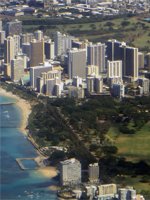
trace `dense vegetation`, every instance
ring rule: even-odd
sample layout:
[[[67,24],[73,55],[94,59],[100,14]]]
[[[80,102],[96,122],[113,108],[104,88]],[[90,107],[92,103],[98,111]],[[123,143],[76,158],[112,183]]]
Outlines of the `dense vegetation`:
[[[61,146],[67,148],[67,152],[58,151],[53,154],[49,154],[51,160],[75,157],[81,161],[83,168],[86,168],[88,164],[97,161],[100,163],[101,182],[109,182],[114,181],[120,184],[129,184],[130,182],[141,191],[144,185],[145,191],[149,191],[150,168],[149,161],[150,153],[149,146],[144,157],[142,150],[138,151],[138,159],[131,158],[127,160],[128,154],[124,153],[124,155],[118,153],[120,150],[120,146],[116,143],[119,137],[120,138],[128,137],[128,141],[133,140],[141,145],[144,151],[145,151],[142,137],[146,137],[147,143],[149,145],[150,124],[150,96],[130,98],[125,98],[121,100],[103,96],[99,97],[80,100],[70,99],[51,99],[43,97],[36,98],[34,93],[30,92],[28,97],[28,89],[26,92],[12,85],[4,85],[5,89],[10,90],[10,89],[17,94],[24,98],[32,99],[35,103],[33,105],[33,109],[29,119],[29,128],[31,136],[33,137],[40,147]],[[123,148],[126,148],[127,143],[123,143]],[[132,146],[130,142],[128,148]]]

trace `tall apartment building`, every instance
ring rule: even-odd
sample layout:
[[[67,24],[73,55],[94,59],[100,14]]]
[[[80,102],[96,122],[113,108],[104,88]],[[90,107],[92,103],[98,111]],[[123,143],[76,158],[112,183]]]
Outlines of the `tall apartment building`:
[[[122,43],[118,41],[114,40],[108,40],[107,45],[106,51],[107,57],[107,59],[111,61],[122,60],[122,76],[125,77],[132,77],[133,81],[137,80],[138,78],[139,65],[138,58],[138,48],[130,47],[125,44],[127,43],[122,42]]]
[[[42,31],[40,30],[38,30],[34,32],[35,39],[40,41],[41,40],[42,40],[44,36]]]
[[[121,60],[111,61],[108,60],[107,63],[107,78],[122,78],[122,61]]]
[[[0,45],[3,44],[4,44],[5,36],[5,31],[0,31]]]
[[[86,49],[73,49],[69,51],[68,52],[68,70],[69,78],[71,78],[71,79],[75,76],[80,76],[78,77],[85,78],[86,76]]]
[[[98,66],[99,72],[100,73],[106,72],[104,71],[106,70],[105,63],[105,44],[100,43],[94,44],[90,43],[87,47],[87,61],[88,65],[93,65]]]
[[[113,92],[111,92],[114,97],[118,97],[119,98],[124,97],[125,91],[125,86],[121,83],[116,83],[112,84],[112,86],[111,91]]]
[[[56,96],[57,92],[56,87],[56,85],[60,85],[61,83],[61,71],[59,70],[57,70],[53,67],[51,67],[51,70],[47,72],[42,72],[40,76],[37,79],[37,91],[41,93],[43,93],[50,96]]]
[[[63,54],[65,54],[68,52],[66,51],[72,48],[72,43],[73,37],[68,35],[63,34],[59,32],[56,32],[54,35],[55,52],[55,56],[59,56]]]
[[[13,35],[14,43],[14,53],[16,57],[20,52],[21,51],[20,44],[20,36],[18,35]]]
[[[122,64],[126,66],[122,67],[125,69],[124,74],[125,72],[124,76],[129,76],[133,77],[133,80],[137,80],[138,78],[139,72],[138,57],[138,48],[128,47],[126,47],[125,50],[125,61],[124,59],[125,64]]]
[[[92,93],[97,93],[98,94],[103,92],[103,79],[100,77],[89,76],[86,78],[87,86],[87,92],[91,94]]]
[[[145,57],[146,67],[148,70],[149,72],[150,70],[150,52],[148,53],[147,53]]]
[[[54,41],[53,43],[50,39],[47,41],[45,41],[45,58],[48,59],[54,59],[55,55],[53,54],[55,53],[54,48]]]
[[[6,36],[21,35],[22,31],[22,22],[17,20],[9,22],[7,22],[6,27]]]
[[[143,94],[149,94],[150,90],[150,80],[146,78],[139,78],[138,80],[139,84],[143,89]]]
[[[99,179],[99,167],[98,163],[93,163],[95,164],[90,164],[88,168],[89,180],[92,182],[100,180]]]
[[[29,43],[23,43],[22,46],[22,53],[26,55],[27,57],[31,59],[31,44]]]
[[[2,25],[2,21],[0,19],[0,31],[2,31],[3,30]]]
[[[10,64],[11,60],[14,59],[15,55],[14,48],[14,38],[10,36],[8,37],[4,40],[4,62],[8,64]]]
[[[24,59],[20,57],[19,57],[15,59],[12,59],[11,62],[11,80],[15,82],[17,82],[21,80],[23,78],[24,74]]]
[[[2,59],[4,55],[4,45],[5,35],[5,31],[2,31],[1,29],[0,34],[0,59]]]
[[[30,66],[33,67],[38,65],[42,63],[44,63],[44,41],[43,39],[40,41],[34,39],[34,40],[31,41],[31,53]]]
[[[122,43],[118,41],[113,39],[114,40],[108,40],[106,43],[106,50],[107,60],[113,61],[116,60],[120,60],[120,46]]]
[[[140,68],[144,68],[144,53],[140,52],[138,52],[138,67]]]
[[[22,34],[21,37],[21,45],[24,43],[30,43],[34,38],[34,34],[32,33],[24,33],[26,34]]]
[[[122,188],[118,190],[118,199],[121,200],[131,200],[136,199],[136,190],[132,189],[130,189]]]
[[[73,159],[70,159],[63,161],[60,162],[60,181],[61,185],[74,185],[74,184],[76,185],[81,183],[81,163],[77,160],[75,158],[71,158]]]
[[[32,88],[37,89],[37,78],[40,77],[43,72],[47,72],[51,70],[52,69],[52,65],[51,64],[47,64],[47,62],[45,65],[32,67],[30,69],[30,84]]]

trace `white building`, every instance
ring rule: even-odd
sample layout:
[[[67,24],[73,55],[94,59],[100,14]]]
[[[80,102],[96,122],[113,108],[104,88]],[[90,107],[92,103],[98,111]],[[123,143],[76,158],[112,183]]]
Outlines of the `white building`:
[[[50,71],[51,69],[52,71],[52,65],[49,63],[45,63],[44,65],[32,67],[30,69],[30,84],[33,89],[37,89],[37,79],[41,74],[41,73]]]
[[[11,80],[15,82],[17,82],[21,80],[23,78],[24,74],[24,59],[20,57],[19,57],[15,59],[12,59],[11,62]]]
[[[107,61],[107,78],[118,78],[122,79],[122,61],[121,60],[117,60],[115,61]]]
[[[121,200],[134,200],[135,199],[136,200],[136,190],[132,189],[128,188],[130,189],[126,188],[122,188],[118,190],[118,199]]]
[[[78,77],[85,78],[86,76],[86,49],[73,49],[69,51],[68,52],[68,70],[69,78],[71,78],[71,79],[75,76],[80,76]]]
[[[63,161],[60,162],[60,181],[61,185],[74,185],[74,184],[76,185],[81,183],[81,163],[77,160],[75,158],[71,158],[73,159],[70,159]]]

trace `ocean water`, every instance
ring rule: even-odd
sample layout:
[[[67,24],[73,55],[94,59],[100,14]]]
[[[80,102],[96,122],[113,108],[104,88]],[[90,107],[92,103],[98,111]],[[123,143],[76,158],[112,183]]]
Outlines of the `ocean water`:
[[[24,135],[20,132],[18,128],[21,120],[20,110],[14,104],[8,105],[1,105],[2,103],[11,102],[15,100],[7,97],[0,96],[0,199],[3,200],[19,200],[17,199],[24,200],[53,200],[57,199],[56,192],[49,190],[48,187],[57,183],[54,179],[47,178],[36,172],[36,170],[21,170],[17,162],[16,163],[16,158],[23,158],[28,157],[30,158],[38,156],[34,148]]]

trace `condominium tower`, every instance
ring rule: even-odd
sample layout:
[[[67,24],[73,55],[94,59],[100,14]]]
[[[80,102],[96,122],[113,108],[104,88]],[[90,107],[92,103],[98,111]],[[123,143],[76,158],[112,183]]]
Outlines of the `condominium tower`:
[[[86,49],[73,49],[68,52],[68,70],[69,78],[73,78],[74,76],[78,76],[82,78],[85,78],[86,76]]]

